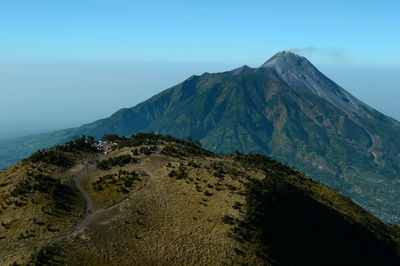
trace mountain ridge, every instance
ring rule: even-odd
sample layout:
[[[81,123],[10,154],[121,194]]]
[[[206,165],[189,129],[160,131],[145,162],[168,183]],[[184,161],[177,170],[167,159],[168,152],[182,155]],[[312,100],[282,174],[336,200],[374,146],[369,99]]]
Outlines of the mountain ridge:
[[[189,138],[185,141],[168,136],[140,133],[128,138],[111,135],[103,137],[114,148],[106,154],[97,151],[94,138],[84,137],[38,152],[0,173],[0,220],[0,263],[6,265],[110,265],[154,264],[177,265],[207,264],[211,265],[232,264],[268,265],[336,265],[341,264],[360,265],[399,265],[400,227],[392,224],[385,224],[370,213],[356,205],[348,198],[288,166],[264,155],[235,153],[231,154],[215,154],[202,148],[200,143]]]
[[[284,51],[278,53],[262,65],[261,67],[272,68],[276,70],[279,76],[293,88],[297,90],[306,89],[311,91],[315,94],[328,100],[332,103],[335,103],[344,108],[346,108],[360,115],[366,115],[362,110],[362,106],[371,110],[373,109],[357,99],[334,82],[325,76],[304,57],[293,53]],[[315,80],[322,81],[318,85]]]
[[[77,135],[91,135],[98,137],[108,134],[130,135],[139,132],[154,132],[184,138],[189,135],[201,141],[205,147],[215,152],[229,153],[234,151],[263,153],[285,162],[333,187],[338,188],[358,203],[386,221],[400,222],[400,210],[397,206],[400,200],[393,191],[400,191],[400,185],[397,181],[400,174],[400,128],[397,121],[382,114],[363,103],[318,71],[307,59],[288,52],[282,52],[277,54],[257,69],[245,66],[229,71],[212,74],[193,75],[181,83],[168,89],[133,107],[121,109],[108,118],[95,121],[78,128],[61,131],[39,137],[50,146],[64,142]],[[17,146],[11,141],[8,150],[15,150]],[[23,142],[35,141],[33,137]]]

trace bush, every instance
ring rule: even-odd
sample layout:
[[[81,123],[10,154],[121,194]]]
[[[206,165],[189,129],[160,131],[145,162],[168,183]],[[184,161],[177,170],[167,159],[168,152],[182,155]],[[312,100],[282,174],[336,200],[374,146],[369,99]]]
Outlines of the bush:
[[[102,176],[96,181],[92,183],[92,185],[93,189],[97,191],[101,191],[106,187],[111,184],[115,186],[117,186],[117,191],[125,194],[129,192],[134,186],[134,180],[141,181],[143,180],[137,176],[139,175],[134,171],[130,172],[122,170],[121,170],[116,174],[109,174]]]
[[[73,165],[73,163],[67,158],[59,152],[51,151],[44,151],[46,150],[41,151],[39,150],[26,159],[27,160],[33,162],[33,163],[42,162],[59,166],[64,167],[69,167]]]
[[[188,175],[186,171],[186,167],[184,165],[180,165],[178,168],[178,172],[176,178],[179,179],[186,179]]]
[[[54,209],[58,209],[69,210],[69,207],[67,207],[67,204],[70,200],[70,198],[73,193],[72,189],[68,186],[64,185],[57,179],[55,179],[49,176],[40,174],[33,176],[33,180],[31,181],[26,180],[19,183],[16,186],[11,192],[10,195],[15,196],[24,195],[31,192],[40,192],[49,195],[52,201]]]
[[[211,196],[214,194],[210,193],[212,192],[206,191],[204,193],[205,196]]]
[[[93,152],[97,152],[96,147],[91,144],[92,142],[93,144],[94,139],[92,136],[86,137],[84,134],[83,136],[79,138],[75,138],[74,140],[68,142],[63,145],[61,145],[57,146],[57,150],[62,151],[72,152],[76,151]]]
[[[242,209],[240,208],[244,205],[243,204],[239,202],[235,202],[235,204],[233,206],[234,209],[237,210]]]
[[[161,152],[162,154],[173,157],[177,157],[184,156],[184,154],[176,149],[172,145],[168,145],[164,147]]]
[[[143,147],[142,145],[139,150],[140,154],[149,155],[150,155],[158,149],[157,146],[147,147]]]
[[[12,190],[10,194],[15,197],[19,195],[24,195],[30,192],[32,188],[29,182],[29,181],[25,180],[27,181],[22,181],[16,185],[16,187]]]
[[[31,254],[31,259],[28,264],[29,265],[55,265],[64,264],[63,261],[53,258],[61,255],[61,248],[50,246],[48,246],[43,248],[37,252],[35,247],[35,253]]]
[[[222,222],[225,224],[232,224],[230,225],[234,224],[234,220],[232,216],[228,215],[224,215],[222,218]]]
[[[177,171],[173,169],[173,170],[170,171],[168,175],[170,177],[176,177],[177,175]]]
[[[103,142],[104,141],[108,141],[115,142],[117,140],[121,140],[121,137],[117,136],[119,135],[112,134],[110,135],[106,135],[102,137]]]
[[[227,188],[232,191],[236,191],[237,189],[234,185],[228,184],[226,184]]]
[[[185,179],[189,176],[188,175],[186,171],[186,167],[184,165],[180,165],[178,168],[178,171],[174,170],[174,169],[169,172],[168,176],[171,177],[175,177],[177,179]]]
[[[126,155],[122,155],[104,160],[99,163],[98,162],[97,168],[103,170],[108,170],[115,166],[123,166],[130,163],[135,163],[137,160],[135,158],[128,154],[124,154]]]
[[[195,167],[193,168],[197,168],[200,166],[193,161],[189,161],[188,166]]]

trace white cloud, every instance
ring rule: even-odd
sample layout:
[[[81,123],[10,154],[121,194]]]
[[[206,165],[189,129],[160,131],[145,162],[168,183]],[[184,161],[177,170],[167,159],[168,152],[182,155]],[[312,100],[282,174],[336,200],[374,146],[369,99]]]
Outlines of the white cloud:
[[[293,48],[289,49],[289,51],[308,57],[317,57],[322,59],[336,62],[345,63],[353,60],[346,54],[346,49],[340,48],[330,47],[332,48],[320,48],[313,46],[307,46],[305,47]]]

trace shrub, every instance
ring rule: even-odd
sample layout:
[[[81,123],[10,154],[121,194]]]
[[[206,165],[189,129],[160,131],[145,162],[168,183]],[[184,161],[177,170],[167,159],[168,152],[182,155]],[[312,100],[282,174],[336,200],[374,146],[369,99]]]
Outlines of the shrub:
[[[69,167],[73,165],[73,162],[72,162],[67,158],[59,152],[51,151],[44,151],[46,150],[41,151],[39,150],[26,159],[24,160],[32,161],[30,162],[36,163],[41,161],[42,162],[59,166],[64,167]]]
[[[109,174],[102,176],[96,181],[92,183],[93,189],[97,191],[101,191],[106,187],[111,184],[115,186],[117,186],[117,191],[125,194],[129,192],[132,187],[134,186],[134,180],[141,181],[143,180],[137,176],[139,175],[134,171],[130,172],[122,170],[121,170],[116,174]]]
[[[63,145],[59,145],[56,149],[60,151],[74,152],[75,151],[95,152],[97,151],[95,146],[92,146],[91,143],[93,143],[94,139],[92,136],[86,137],[84,134],[82,137],[78,137],[73,140],[68,142]]]
[[[225,224],[234,224],[234,220],[232,216],[228,215],[224,215],[222,218],[222,222]]]
[[[205,196],[211,196],[214,194],[210,193],[212,192],[206,191],[204,193]]]
[[[242,209],[240,208],[244,205],[243,204],[239,202],[235,202],[233,206],[234,209],[237,210]]]
[[[200,166],[193,161],[189,161],[188,166],[195,167],[193,168],[197,168]]]
[[[107,159],[108,160],[104,160],[99,163],[98,162],[97,168],[103,170],[108,170],[115,166],[123,166],[130,163],[135,163],[137,160],[129,154],[124,154],[126,155],[122,155]]]
[[[13,196],[25,195],[26,194],[35,191],[45,194],[49,195],[53,205],[54,209],[60,209],[69,210],[69,207],[67,207],[67,203],[69,202],[70,198],[73,193],[72,189],[68,186],[64,185],[58,180],[46,175],[38,174],[40,175],[34,175],[32,181],[25,180],[18,183],[14,189],[9,193]]]
[[[237,189],[234,185],[228,184],[226,184],[227,188],[232,191],[236,191]]]
[[[184,156],[184,154],[176,149],[172,145],[168,145],[164,147],[161,152],[162,154],[173,157],[177,157]]]
[[[177,171],[174,169],[170,171],[168,175],[170,177],[176,177],[177,175]]]

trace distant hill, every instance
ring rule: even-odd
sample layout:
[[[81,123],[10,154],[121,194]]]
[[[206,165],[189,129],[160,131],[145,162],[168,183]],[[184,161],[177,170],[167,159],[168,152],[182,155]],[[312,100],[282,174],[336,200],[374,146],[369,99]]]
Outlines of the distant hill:
[[[400,222],[400,126],[399,122],[378,112],[356,98],[321,73],[304,57],[288,52],[280,52],[258,68],[252,68],[245,66],[227,72],[194,76],[134,107],[120,110],[108,118],[75,128],[37,136],[33,136],[0,143],[0,150],[3,166],[6,159],[8,165],[39,148],[53,146],[83,134],[98,137],[111,133],[128,136],[137,132],[154,132],[184,138],[189,135],[200,140],[204,147],[213,151],[226,153],[237,151],[262,153],[289,164],[347,195],[385,221]]]
[[[198,142],[189,141],[153,134],[139,134],[129,138],[121,139],[110,154],[98,153],[88,140],[81,138],[47,150],[35,153],[30,157],[0,173],[0,265],[251,265],[400,265],[400,227],[392,224],[385,224],[368,212],[356,205],[348,198],[286,165],[264,155],[235,153],[226,155],[216,154],[201,148]]]

